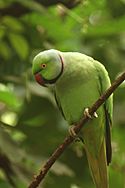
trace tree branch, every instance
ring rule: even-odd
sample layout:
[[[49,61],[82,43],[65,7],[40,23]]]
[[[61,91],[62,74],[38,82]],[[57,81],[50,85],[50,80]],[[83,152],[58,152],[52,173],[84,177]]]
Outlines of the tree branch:
[[[67,136],[63,142],[53,153],[47,161],[40,170],[39,174],[35,176],[34,177],[33,181],[31,183],[28,187],[29,188],[35,188],[40,184],[47,173],[51,167],[55,162],[61,155],[69,145],[73,142],[74,138],[70,136]],[[89,110],[90,115],[93,115],[96,110],[105,102],[108,98],[116,89],[125,79],[125,72],[124,72],[114,81],[110,87],[110,88],[107,89],[103,95],[101,95],[99,99],[93,104]],[[78,124],[77,123],[74,129],[74,130],[77,134],[85,124],[85,123],[89,121],[89,118],[87,117],[83,117]]]
[[[0,14],[1,18],[3,16],[9,15],[15,17],[19,17],[23,15],[33,11],[32,9],[24,5],[22,4],[24,3],[20,3],[17,1],[18,2],[14,2],[9,5],[10,6],[0,8]],[[81,1],[82,0],[67,0],[69,1],[65,0],[66,1],[62,0],[50,0],[52,1],[48,0],[33,0],[35,1],[41,5],[45,7],[47,7],[55,5],[60,3],[67,7],[68,8],[72,8],[78,5]]]

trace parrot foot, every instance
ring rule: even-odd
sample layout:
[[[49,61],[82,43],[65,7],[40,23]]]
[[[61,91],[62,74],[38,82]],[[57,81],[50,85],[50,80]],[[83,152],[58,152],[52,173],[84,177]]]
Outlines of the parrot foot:
[[[71,125],[69,128],[69,132],[70,136],[74,138],[75,140],[75,142],[79,142],[82,141],[83,143],[83,138],[77,135],[75,131],[74,130],[75,125]]]
[[[84,112],[84,116],[88,117],[88,118],[92,119],[92,117],[89,113],[89,108],[85,108]],[[96,112],[94,112],[93,116],[95,117],[93,118],[98,118],[98,116]]]
[[[76,138],[77,136],[76,132],[74,130],[75,125],[71,125],[69,128],[69,133],[71,137]]]
[[[84,112],[84,116],[89,118],[92,119],[92,117],[89,113],[89,108],[85,108]]]
[[[93,118],[98,118],[98,115],[95,111],[93,115],[95,117]]]

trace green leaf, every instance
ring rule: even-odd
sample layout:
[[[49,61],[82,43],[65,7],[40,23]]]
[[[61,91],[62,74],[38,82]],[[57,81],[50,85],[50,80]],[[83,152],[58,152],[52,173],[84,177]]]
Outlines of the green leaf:
[[[0,44],[0,54],[4,59],[8,60],[11,56],[11,51],[7,43],[3,41],[1,41]]]
[[[7,16],[5,16],[2,21],[2,24],[8,28],[6,29],[9,29],[13,31],[21,32],[24,31],[24,27],[22,23],[17,19],[13,17]]]
[[[0,8],[6,7],[6,6],[10,4],[9,0],[7,3],[5,0],[0,0]]]
[[[0,101],[8,106],[8,107],[16,109],[20,106],[20,102],[17,98],[14,93],[8,90],[7,89],[6,87],[3,91],[2,87],[3,88],[1,84],[0,85]]]
[[[29,46],[27,41],[22,35],[11,33],[10,32],[8,36],[11,44],[20,58],[23,59],[27,58],[27,57],[29,53]]]
[[[2,39],[4,37],[5,33],[4,29],[1,27],[0,28],[0,39]]]
[[[107,36],[120,33],[125,31],[125,16],[121,17],[123,18],[111,20],[102,24],[98,25],[94,25],[94,26],[92,25],[88,26],[87,30],[86,28],[86,32],[85,33],[83,28],[83,31],[84,35],[91,36],[91,37],[94,36]]]
[[[0,187],[3,188],[12,188],[10,184],[6,181],[4,180],[0,180]]]
[[[15,187],[22,188],[24,188],[28,182],[29,180],[29,175],[31,172],[31,167],[29,170],[28,167],[27,162],[31,160],[31,159],[28,158],[26,154],[12,138],[12,134],[11,137],[9,133],[2,128],[1,123],[0,124],[0,152],[6,156],[9,160],[8,166],[9,164],[12,168],[14,172],[14,174],[11,174],[11,178],[12,178],[16,185],[20,185]],[[5,181],[5,187],[3,183],[0,179],[0,187],[7,188],[11,188],[11,186],[7,187]]]
[[[43,13],[41,12],[45,12],[45,10],[43,6],[42,7],[42,3],[37,2],[33,0],[28,1],[24,0],[18,0],[18,2],[19,2],[26,7],[32,10],[37,11]]]

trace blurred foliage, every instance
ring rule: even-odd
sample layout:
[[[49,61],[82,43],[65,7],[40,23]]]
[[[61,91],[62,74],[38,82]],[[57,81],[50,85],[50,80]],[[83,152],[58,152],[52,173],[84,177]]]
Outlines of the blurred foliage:
[[[68,127],[56,106],[53,95],[48,89],[38,86],[34,81],[31,70],[32,62],[33,57],[39,52],[46,49],[54,48],[63,51],[78,51],[92,56],[104,64],[108,71],[112,81],[125,69],[125,0],[98,0],[94,1],[90,0],[84,0],[78,1],[74,0],[72,6],[67,6],[54,2],[54,6],[48,4],[46,8],[40,3],[43,1],[10,0],[1,0],[0,3],[0,78],[0,187],[9,188],[15,187],[18,188],[26,188],[35,173],[37,173],[40,167],[57,147],[62,141],[67,134]],[[84,151],[81,150],[82,144],[78,143],[73,143],[64,153],[51,169],[44,182],[40,187],[47,188],[51,187],[68,188],[94,188],[90,175],[86,158]],[[109,168],[110,182],[110,188],[125,188],[125,109],[125,82],[117,90],[114,95],[114,120],[112,132],[112,136],[113,156],[112,163]],[[11,9],[14,3],[18,3],[18,9]],[[21,7],[25,6],[25,12]],[[22,11],[20,15],[18,13]]]

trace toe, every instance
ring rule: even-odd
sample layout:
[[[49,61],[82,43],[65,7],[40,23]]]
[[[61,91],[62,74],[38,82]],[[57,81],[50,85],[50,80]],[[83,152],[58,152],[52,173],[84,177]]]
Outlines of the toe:
[[[74,127],[76,126],[73,125],[69,127],[69,131],[70,137],[71,135],[74,139],[77,135],[74,130]]]
[[[93,115],[95,118],[98,118],[98,115],[95,111]]]
[[[84,113],[85,116],[91,119],[92,119],[92,117],[89,113],[89,108],[85,108]]]

